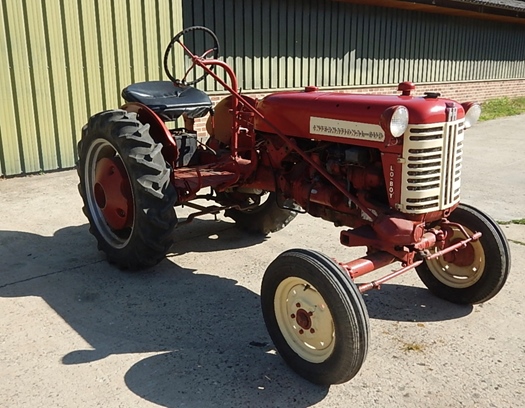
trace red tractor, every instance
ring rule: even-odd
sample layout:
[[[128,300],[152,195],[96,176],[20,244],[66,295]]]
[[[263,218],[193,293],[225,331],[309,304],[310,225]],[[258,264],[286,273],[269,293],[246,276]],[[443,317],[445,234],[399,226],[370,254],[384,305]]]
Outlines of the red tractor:
[[[313,383],[330,384],[346,382],[357,374],[367,355],[369,332],[368,314],[361,294],[413,268],[432,293],[453,303],[472,304],[488,301],[502,289],[511,267],[508,242],[497,223],[475,207],[459,203],[464,132],[478,120],[481,107],[474,103],[456,103],[430,91],[419,97],[413,96],[414,84],[405,81],[399,85],[400,95],[361,95],[319,91],[312,85],[301,91],[275,92],[258,101],[240,94],[236,75],[226,63],[218,59],[219,45],[215,34],[205,27],[191,27],[174,36],[166,50],[163,66],[170,80],[135,83],[121,92],[127,103],[120,108],[93,115],[83,130],[79,148],[79,187],[91,232],[111,263],[128,270],[153,266],[163,259],[172,244],[177,221],[174,207],[184,205],[196,210],[187,219],[223,211],[241,227],[257,233],[275,232],[286,226],[298,213],[307,213],[347,228],[340,233],[341,245],[367,247],[365,257],[341,263],[319,252],[294,248],[281,254],[267,268],[261,285],[261,306],[266,326],[278,352],[295,371]],[[214,108],[207,94],[191,86],[209,75],[231,94]],[[171,50],[175,44],[182,47],[191,66],[182,79],[176,79],[169,70]],[[370,283],[356,284],[353,279],[398,261],[402,267]],[[208,115],[208,140],[201,142],[193,128],[194,120]],[[204,34],[211,42],[200,55],[189,50],[196,33]],[[171,126],[179,117],[185,127]],[[196,199],[210,201],[210,205],[195,204]],[[193,68],[203,72],[197,79]]]

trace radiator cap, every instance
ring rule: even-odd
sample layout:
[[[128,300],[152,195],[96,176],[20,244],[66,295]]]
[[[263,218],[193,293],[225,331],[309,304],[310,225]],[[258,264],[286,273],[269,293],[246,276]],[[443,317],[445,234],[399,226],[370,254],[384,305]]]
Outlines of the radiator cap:
[[[398,91],[401,91],[403,96],[410,96],[411,92],[411,91],[415,90],[415,86],[414,83],[407,81],[403,82],[401,82],[398,86]]]
[[[305,92],[314,92],[318,90],[318,87],[311,85],[305,87]]]

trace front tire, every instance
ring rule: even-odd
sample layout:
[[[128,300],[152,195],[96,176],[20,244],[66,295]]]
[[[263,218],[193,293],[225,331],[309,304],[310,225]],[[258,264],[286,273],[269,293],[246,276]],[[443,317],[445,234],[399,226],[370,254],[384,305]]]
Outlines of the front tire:
[[[466,247],[432,260],[427,261],[415,268],[422,281],[433,294],[448,301],[459,304],[474,304],[486,302],[497,294],[503,287],[510,271],[511,258],[508,243],[502,230],[494,220],[479,210],[469,205],[461,204],[450,215],[449,220],[463,226],[468,234],[481,231],[482,235],[479,240],[468,243]],[[453,235],[446,238],[449,244],[466,238],[459,228],[452,227]]]
[[[149,125],[144,125],[136,119],[136,113],[129,113],[123,110],[111,110],[94,115],[83,129],[82,138],[79,144],[79,155],[78,172],[80,180],[79,188],[84,204],[83,210],[90,223],[90,232],[98,240],[98,248],[106,254],[108,261],[124,269],[136,270],[155,265],[163,259],[173,242],[172,232],[178,222],[173,207],[177,199],[176,191],[170,182],[171,169],[166,163],[161,153],[162,145],[155,143],[149,134]]]
[[[364,362],[367,354],[369,333],[369,322],[365,304],[357,287],[342,268],[329,258],[318,252],[294,249],[284,252],[275,259],[266,270],[262,283],[261,294],[262,311],[267,328],[277,350],[289,366],[300,375],[313,383],[325,385],[343,383],[354,377]]]

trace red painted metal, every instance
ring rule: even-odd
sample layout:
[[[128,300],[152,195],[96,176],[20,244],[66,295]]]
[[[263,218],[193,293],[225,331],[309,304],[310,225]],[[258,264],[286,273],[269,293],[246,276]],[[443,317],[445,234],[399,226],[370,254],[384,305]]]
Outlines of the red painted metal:
[[[402,175],[402,164],[398,161],[401,157],[401,153],[384,153],[381,155],[384,178],[386,185],[386,191],[389,203],[392,208],[395,208],[400,202]]]
[[[446,254],[452,251],[462,248],[466,247],[469,242],[478,240],[482,235],[481,231],[476,233],[474,233],[471,237],[461,241],[446,248],[431,255],[426,258],[428,260],[434,259],[438,257]]]
[[[191,56],[195,64],[205,69],[209,65],[214,65],[221,66],[227,73],[231,80],[233,85],[229,86],[225,81],[212,71],[208,69],[206,71],[210,75],[227,90],[231,93],[233,98],[232,106],[236,106],[238,100],[242,102],[245,107],[254,113],[256,122],[265,124],[270,133],[275,133],[284,143],[289,149],[294,151],[301,156],[304,161],[309,164],[320,174],[339,190],[343,194],[366,214],[373,219],[377,216],[372,212],[353,194],[349,192],[347,188],[330,175],[325,168],[312,160],[308,154],[296,146],[295,142],[285,135],[278,127],[263,114],[259,104],[255,107],[251,106],[248,101],[237,92],[237,83],[235,75],[232,70],[226,63],[216,60],[203,60],[196,56]],[[235,160],[237,156],[238,146],[237,142],[238,138],[238,120],[234,114],[234,122],[232,126],[232,156]],[[310,92],[304,94],[314,94],[317,92]],[[185,48],[191,55],[191,52]]]
[[[409,264],[398,270],[386,275],[381,278],[368,283],[359,285],[359,291],[363,293],[371,289],[379,289],[382,284],[396,277],[409,271],[418,266],[424,262],[424,260],[419,260]],[[440,251],[434,253],[425,257],[425,260],[431,260],[448,254],[461,248],[464,248],[468,246],[470,242],[477,240],[481,237],[482,233],[478,232],[466,239],[460,241]]]
[[[133,202],[130,184],[126,171],[121,161],[117,158],[102,158],[97,163],[95,172],[94,195],[97,204],[103,214],[106,221],[111,228],[115,230],[119,230],[131,226],[133,219]]]
[[[424,262],[423,260],[419,260],[398,270],[391,273],[381,278],[365,284],[358,285],[358,290],[362,293],[372,289],[380,289],[381,285],[386,282],[396,277],[409,271],[418,266]]]
[[[449,263],[452,263],[458,266],[463,267],[471,265],[475,260],[475,251],[471,243],[469,243],[464,247],[460,248],[456,251],[450,252],[444,255],[444,260]],[[451,242],[451,245],[454,245],[461,241],[460,239],[456,239]]]
[[[398,91],[402,92],[402,95],[405,96],[410,96],[412,91],[416,90],[415,89],[415,87],[414,83],[407,81],[403,82],[398,85]]]
[[[212,187],[219,192],[237,184],[244,175],[253,173],[254,169],[257,165],[257,159],[249,160],[238,157],[235,161],[227,157],[222,160],[205,165],[177,168],[173,170],[173,183],[179,193],[179,202],[183,203],[194,199],[201,188]]]
[[[462,263],[469,261],[468,249],[462,255],[458,248],[466,248],[476,235],[446,247],[446,237],[454,225],[445,219],[451,210],[412,215],[399,213],[402,173],[402,138],[394,138],[381,128],[378,118],[385,117],[396,106],[405,106],[409,111],[409,124],[440,123],[447,122],[450,107],[457,108],[457,120],[464,117],[464,108],[455,102],[443,99],[415,97],[411,95],[416,87],[408,81],[399,85],[400,95],[352,95],[333,92],[319,92],[315,86],[308,86],[302,91],[282,92],[269,95],[257,103],[239,94],[235,73],[225,62],[194,55],[181,43],[192,60],[193,66],[201,68],[230,93],[232,118],[229,152],[218,154],[213,150],[202,150],[199,165],[174,169],[173,182],[179,193],[179,204],[196,198],[198,191],[205,187],[212,187],[219,192],[231,187],[259,188],[264,190],[277,191],[286,198],[292,198],[309,213],[331,221],[338,225],[347,225],[355,229],[341,231],[341,244],[348,246],[366,246],[370,250],[367,256],[341,265],[353,279],[400,260],[404,266],[380,279],[360,287],[361,291],[369,290],[421,264],[422,260],[414,261],[416,254],[423,255],[432,247],[440,250],[425,259],[444,256]],[[340,158],[358,156],[360,152],[331,156],[326,161],[319,152],[299,146],[308,145],[310,140],[330,142],[339,145],[354,145],[370,149],[370,161],[362,165],[359,158],[349,164],[344,164]],[[350,131],[328,135],[312,133],[311,117],[323,120],[341,121],[352,130],[354,125],[358,136]],[[150,112],[139,107],[138,113],[159,129],[159,138],[167,141],[167,145],[176,148],[176,144]],[[375,202],[368,194],[369,190],[385,188],[388,204]],[[426,229],[427,224],[441,219],[440,230]],[[210,68],[215,66],[222,68],[226,73],[227,81]],[[221,147],[219,142],[211,140],[210,146],[218,151]],[[298,324],[303,328],[304,319],[296,317]],[[175,157],[178,152],[172,151],[168,156]],[[265,143],[261,150],[255,143]],[[360,132],[369,136],[359,137]]]
[[[379,125],[378,120],[385,110],[393,106],[402,105],[410,111],[409,120],[410,124],[446,122],[446,113],[447,103],[451,103],[458,108],[458,119],[464,118],[464,111],[461,105],[453,101],[442,99],[428,99],[421,97],[386,95],[345,94],[333,92],[281,92],[269,95],[259,102],[258,107],[261,117],[271,118],[273,127],[259,117],[255,119],[255,129],[264,132],[274,132],[274,127],[278,128],[284,134],[291,136],[310,138],[314,137],[318,140],[337,141],[341,143],[345,140],[348,144],[348,138],[319,135],[313,136],[310,130],[310,117],[317,117],[375,125]],[[379,148],[385,143],[358,139],[352,140],[359,140],[359,145],[368,146]]]
[[[310,313],[303,309],[298,309],[300,310],[297,310],[295,319],[298,325],[302,328],[306,330],[308,330],[311,328],[312,324],[310,316]]]
[[[381,251],[373,253],[361,258],[356,259],[352,261],[345,263],[339,263],[349,274],[352,279],[354,279],[360,276],[367,274],[392,263],[396,260],[392,255],[386,252]]]
[[[391,216],[381,215],[372,223],[354,229],[341,231],[340,236],[340,242],[347,247],[364,246],[389,253],[397,258],[406,262],[411,261],[407,256],[411,254],[406,247],[413,245],[420,241],[423,235],[423,226],[421,223]]]

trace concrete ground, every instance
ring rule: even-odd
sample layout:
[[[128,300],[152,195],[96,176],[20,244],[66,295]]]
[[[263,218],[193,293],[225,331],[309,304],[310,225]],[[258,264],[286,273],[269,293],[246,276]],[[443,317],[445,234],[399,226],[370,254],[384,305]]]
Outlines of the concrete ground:
[[[371,323],[371,338],[368,358],[358,375],[346,384],[328,387],[313,386],[291,371],[274,350],[262,320],[259,302],[259,286],[265,268],[278,254],[291,247],[313,248],[344,261],[363,255],[361,250],[344,249],[338,242],[338,230],[330,224],[305,215],[297,217],[288,227],[264,240],[238,231],[228,219],[208,217],[177,229],[177,241],[167,259],[146,273],[124,273],[110,266],[98,250],[82,213],[75,171],[0,181],[0,407],[312,407],[514,407],[525,406],[525,312],[523,308],[525,257],[525,225],[503,225],[512,253],[512,272],[501,294],[481,306],[459,306],[437,299],[425,289],[414,272],[408,274],[365,296]],[[482,123],[466,133],[462,201],[478,206],[500,221],[525,218],[525,115]]]

